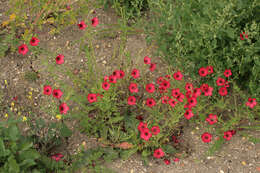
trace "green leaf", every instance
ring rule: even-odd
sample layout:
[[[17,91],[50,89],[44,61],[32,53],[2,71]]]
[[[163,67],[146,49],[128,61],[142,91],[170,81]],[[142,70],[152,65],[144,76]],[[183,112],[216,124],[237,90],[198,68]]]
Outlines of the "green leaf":
[[[137,152],[138,149],[136,148],[135,148],[128,150],[124,150],[120,152],[120,156],[123,160],[127,160],[130,156]]]
[[[21,152],[25,151],[29,149],[33,146],[33,143],[31,142],[23,142],[23,143],[19,145],[19,149]]]
[[[18,140],[18,136],[20,135],[19,131],[16,125],[13,125],[8,128],[8,133],[7,131],[8,134],[6,135],[8,135],[10,140],[13,141],[14,141]]]
[[[171,154],[176,153],[177,150],[172,146],[170,145],[166,145],[162,146],[162,147],[164,151],[165,152]]]
[[[24,169],[26,169],[34,165],[36,165],[36,162],[32,159],[27,159],[23,161],[21,161],[23,162],[18,165]]]
[[[112,123],[116,123],[121,121],[125,118],[122,116],[120,117],[115,117],[110,119],[109,122]]]
[[[20,173],[20,168],[16,161],[13,157],[14,156],[10,156],[8,159],[8,162],[6,162],[5,167],[7,167],[9,172],[12,173]]]
[[[60,130],[61,136],[64,137],[70,137],[72,135],[72,131],[64,124],[63,124]]]

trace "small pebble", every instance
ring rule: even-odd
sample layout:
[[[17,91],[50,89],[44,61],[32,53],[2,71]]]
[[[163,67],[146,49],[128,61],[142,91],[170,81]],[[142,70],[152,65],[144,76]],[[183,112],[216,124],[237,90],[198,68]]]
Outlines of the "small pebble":
[[[222,170],[220,170],[220,173],[224,173],[224,171]]]

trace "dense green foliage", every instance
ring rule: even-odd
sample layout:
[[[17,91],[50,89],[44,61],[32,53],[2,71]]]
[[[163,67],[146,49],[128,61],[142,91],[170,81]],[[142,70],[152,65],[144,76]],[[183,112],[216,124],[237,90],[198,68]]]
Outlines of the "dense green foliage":
[[[260,8],[259,1],[255,0],[232,0],[228,1],[196,0],[169,0],[163,1],[159,0],[155,0],[150,2],[152,19],[147,28],[148,35],[146,39],[150,42],[155,41],[158,46],[158,52],[172,65],[177,68],[181,68],[186,73],[194,79],[197,74],[200,67],[211,65],[214,67],[214,71],[221,72],[228,68],[233,72],[233,77],[242,89],[248,90],[252,96],[260,96],[260,45],[260,17],[259,19]],[[240,37],[241,33],[243,37],[243,41]],[[248,34],[248,38],[244,37]]]

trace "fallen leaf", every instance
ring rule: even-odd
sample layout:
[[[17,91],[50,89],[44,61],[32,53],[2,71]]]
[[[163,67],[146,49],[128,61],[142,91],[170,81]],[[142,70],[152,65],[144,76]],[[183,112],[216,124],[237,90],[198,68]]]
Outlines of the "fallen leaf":
[[[133,147],[134,146],[130,143],[126,142],[122,142],[121,144],[116,144],[115,147],[123,149],[129,149]]]

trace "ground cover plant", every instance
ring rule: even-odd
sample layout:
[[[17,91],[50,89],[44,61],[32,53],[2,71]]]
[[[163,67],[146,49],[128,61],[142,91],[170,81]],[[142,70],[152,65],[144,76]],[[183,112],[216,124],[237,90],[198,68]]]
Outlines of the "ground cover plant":
[[[51,106],[42,104],[40,110],[50,117],[45,119],[31,113],[26,116],[20,116],[14,105],[18,98],[14,97],[9,110],[6,105],[1,109],[4,114],[5,121],[0,123],[0,168],[6,172],[73,172],[81,168],[80,171],[99,172],[110,171],[102,165],[104,161],[108,162],[118,158],[126,159],[138,152],[146,165],[150,156],[161,160],[167,165],[171,163],[172,157],[176,163],[183,157],[177,154],[180,146],[179,135],[184,127],[193,124],[206,127],[205,131],[200,134],[201,142],[210,145],[207,155],[212,155],[227,143],[232,142],[232,137],[244,129],[258,129],[260,107],[256,95],[244,92],[237,83],[237,71],[235,66],[225,66],[221,68],[212,61],[196,64],[196,69],[191,75],[184,66],[191,68],[189,62],[185,59],[178,63],[174,68],[170,66],[163,68],[155,57],[148,55],[142,58],[142,64],[133,63],[133,58],[125,48],[128,35],[132,33],[134,28],[128,25],[127,11],[121,10],[122,17],[111,31],[120,31],[120,42],[111,59],[115,65],[111,70],[105,70],[97,64],[97,59],[93,42],[98,38],[99,34],[108,31],[101,28],[102,23],[94,11],[87,7],[87,1],[82,1],[84,13],[77,22],[70,23],[81,35],[80,39],[72,43],[79,46],[80,56],[84,56],[86,61],[86,71],[77,71],[68,65],[70,60],[66,56],[59,48],[52,52],[41,47],[42,40],[35,34],[34,25],[21,37],[16,39],[16,43],[6,44],[10,50],[13,45],[14,54],[24,57],[45,55],[40,63],[46,66],[45,71],[40,70],[34,73],[29,73],[24,77],[33,82],[38,79],[38,74],[45,74],[50,73],[50,79],[41,84],[41,100],[47,100]],[[97,138],[101,147],[86,149],[83,143],[76,154],[72,155],[66,151],[66,147],[73,132],[67,124],[72,120],[77,120],[81,133]],[[76,10],[72,10],[73,6],[68,9],[67,1],[51,4],[55,7],[52,12],[47,10],[46,15],[54,15],[53,22],[58,28],[64,26],[60,21],[67,11],[74,11],[67,15],[72,16],[82,13]],[[19,23],[18,13],[10,16],[10,21],[5,23],[6,29],[12,37],[17,33],[14,21]],[[52,2],[43,0],[37,12],[46,10],[45,4]],[[19,127],[30,129],[23,134],[19,134]],[[46,16],[36,13],[40,21],[45,21]],[[63,154],[55,151],[65,146],[65,150]],[[158,42],[157,46],[167,47],[167,44]],[[250,37],[242,33],[240,40]],[[26,1],[32,8],[35,2]],[[30,90],[28,98],[32,100],[32,94]],[[4,81],[5,90],[8,86],[8,82]],[[164,10],[173,6],[162,6]],[[163,73],[159,75],[159,69],[163,69]],[[186,55],[179,52],[178,57]],[[66,75],[67,81],[60,76]],[[20,21],[25,24],[28,19]],[[156,2],[161,5],[164,1]],[[21,6],[25,5],[18,0]],[[9,52],[3,51],[4,55]],[[154,5],[155,1],[149,5]]]

